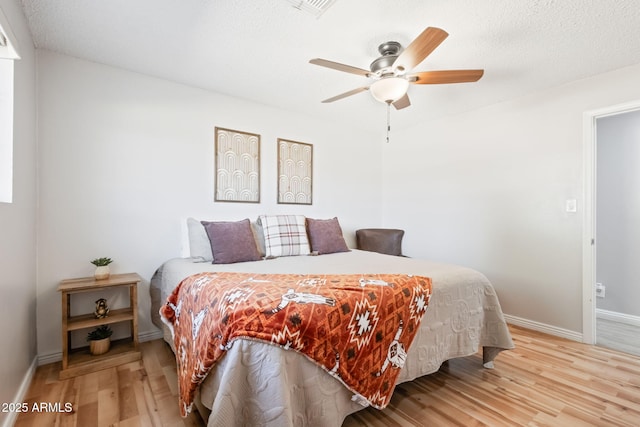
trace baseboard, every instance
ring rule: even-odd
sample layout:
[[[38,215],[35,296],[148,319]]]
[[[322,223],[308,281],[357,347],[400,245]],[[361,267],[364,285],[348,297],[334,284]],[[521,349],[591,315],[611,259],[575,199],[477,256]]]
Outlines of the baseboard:
[[[139,342],[145,342],[163,338],[163,334],[161,330],[157,330],[155,331],[149,331],[141,333],[139,333]]]
[[[13,401],[13,403],[21,403],[26,401],[26,396],[30,386],[36,370],[38,362],[38,357],[34,357],[34,358],[27,371],[24,377]],[[12,427],[15,423],[20,412],[10,411],[5,419],[3,423],[3,427]]]
[[[596,309],[596,318],[599,319],[608,320],[626,324],[628,325],[640,327],[640,316],[636,316],[617,312],[610,311],[602,309]]]
[[[583,334],[577,332],[538,322],[510,315],[504,314],[504,317],[507,323],[537,331],[579,342],[583,342]]]
[[[52,363],[59,362],[62,360],[62,352],[53,352],[55,353],[51,353],[42,355],[38,355],[38,366],[40,366]]]
[[[60,362],[62,359],[62,352],[61,351],[42,355],[38,355],[37,360],[37,365],[39,366],[51,363]],[[161,330],[151,331],[143,332],[138,334],[138,338],[139,342],[145,342],[163,338],[163,334]]]

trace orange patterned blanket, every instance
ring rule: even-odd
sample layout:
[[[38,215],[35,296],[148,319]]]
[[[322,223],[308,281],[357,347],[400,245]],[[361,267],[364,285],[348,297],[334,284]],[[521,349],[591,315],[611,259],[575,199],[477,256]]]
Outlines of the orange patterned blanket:
[[[300,352],[322,367],[355,393],[357,399],[380,409],[387,405],[394,389],[397,376],[405,361],[406,353],[417,331],[431,295],[431,278],[417,276],[383,274],[367,275],[316,275],[225,273],[198,273],[181,281],[160,311],[163,319],[172,329],[178,369],[181,413],[184,417],[190,411],[196,389],[214,365],[238,338],[248,337]]]

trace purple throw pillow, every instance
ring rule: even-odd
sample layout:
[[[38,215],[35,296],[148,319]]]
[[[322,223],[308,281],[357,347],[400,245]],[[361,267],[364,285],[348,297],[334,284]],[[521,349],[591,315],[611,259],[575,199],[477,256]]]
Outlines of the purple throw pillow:
[[[341,252],[348,252],[349,250],[344,239],[340,225],[336,216],[331,219],[323,220],[307,218],[307,228],[310,241],[311,250],[320,254],[327,254]]]
[[[249,219],[245,219],[237,222],[211,222],[201,221],[204,227],[210,240],[213,257],[213,264],[225,264],[249,261],[256,261],[261,259]]]

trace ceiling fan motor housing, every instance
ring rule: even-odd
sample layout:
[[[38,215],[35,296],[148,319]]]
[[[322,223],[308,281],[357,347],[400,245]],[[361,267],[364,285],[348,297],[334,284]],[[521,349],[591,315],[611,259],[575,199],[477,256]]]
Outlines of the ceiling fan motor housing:
[[[373,61],[370,65],[370,70],[374,73],[378,73],[383,74],[390,71],[395,61],[402,50],[402,46],[397,42],[393,41],[389,41],[379,45],[378,50],[382,56]]]

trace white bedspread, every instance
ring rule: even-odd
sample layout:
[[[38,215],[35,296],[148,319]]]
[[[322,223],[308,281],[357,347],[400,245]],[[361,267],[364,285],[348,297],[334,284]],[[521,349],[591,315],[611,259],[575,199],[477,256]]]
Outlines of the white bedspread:
[[[402,257],[397,257],[362,251],[353,250],[350,252],[316,256],[283,257],[269,260],[222,265],[196,262],[187,258],[169,260],[159,268],[151,281],[152,317],[155,324],[163,328],[157,310],[176,285],[189,275],[204,271],[233,271],[263,273],[297,273],[304,274],[323,273],[346,274],[368,273],[413,274],[431,277],[433,281],[433,293],[421,327],[408,353],[406,362],[399,377],[401,383],[437,371],[442,363],[449,359],[474,354],[483,346],[485,365],[490,366],[494,358],[501,350],[514,348],[494,289],[485,276],[475,270],[458,266]],[[235,343],[201,386],[200,395],[202,403],[212,411],[207,426],[242,426],[246,425],[293,426],[340,426],[347,415],[363,408],[351,400],[352,394],[344,386],[306,358],[295,353],[261,342],[242,340]]]

